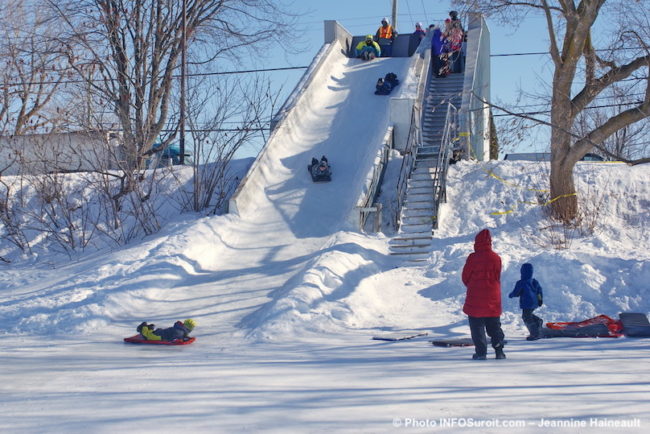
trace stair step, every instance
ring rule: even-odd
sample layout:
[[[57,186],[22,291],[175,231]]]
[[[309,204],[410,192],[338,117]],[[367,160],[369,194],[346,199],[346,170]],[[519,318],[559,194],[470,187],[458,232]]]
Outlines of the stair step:
[[[390,252],[401,253],[430,253],[432,246],[429,242],[429,244],[415,245],[390,245]]]
[[[432,238],[432,231],[426,231],[424,232],[401,233],[393,237],[391,241],[414,240],[428,239],[431,240]]]
[[[431,179],[425,180],[427,181],[421,180],[414,180],[411,179],[407,180],[407,190],[411,188],[431,188],[433,187],[433,183]]]
[[[435,190],[433,188],[426,192],[426,193],[419,191],[415,193],[406,195],[404,206],[408,206],[414,204],[420,205],[423,204],[432,204],[434,197]]]
[[[420,233],[425,231],[429,231],[431,234],[433,230],[431,224],[426,225],[422,224],[414,225],[416,224],[402,224],[400,228],[400,233],[402,234],[415,233]]]
[[[433,208],[433,207],[432,203],[430,209],[426,209],[420,210],[421,209],[415,210],[414,208],[410,208],[411,213],[405,214],[407,213],[402,213],[402,216],[407,217],[428,217],[430,220],[433,213],[431,212]]]
[[[411,194],[407,194],[403,206],[412,208],[413,205],[420,207],[424,204],[429,205],[433,204],[435,189],[431,189],[425,193],[418,191],[417,193]]]
[[[402,224],[409,225],[431,225],[432,227],[432,219],[431,217],[425,218],[427,217],[404,217],[404,216],[401,218]]]
[[[407,250],[412,252],[416,250],[421,251],[430,251],[432,244],[430,243],[422,243],[418,244],[414,243],[415,244],[397,245],[390,245],[390,249],[396,249],[396,251],[403,251]]]
[[[433,204],[425,203],[424,203],[420,205],[414,204],[416,205],[409,205],[411,206],[406,205],[402,207],[402,213],[405,214],[406,212],[413,211],[423,212],[424,211],[431,211],[433,214],[434,208]]]
[[[432,208],[435,204],[433,196],[433,194],[429,195],[425,196],[427,197],[421,196],[419,197],[421,198],[416,198],[409,200],[409,197],[404,204],[403,207],[410,207],[410,208],[407,209],[415,209],[412,206],[416,204],[425,204],[430,208]]]
[[[403,212],[400,215],[400,220],[403,225],[430,225],[434,221],[432,209],[426,211],[413,211],[409,213]]]
[[[432,200],[425,202],[413,202],[405,204],[403,208],[406,207],[406,210],[403,209],[402,215],[410,217],[425,216],[431,216],[434,208],[434,203]],[[420,208],[415,207],[418,203],[424,205]],[[410,211],[407,215],[406,211]]]
[[[393,245],[393,244],[397,245],[420,244],[431,244],[433,239],[431,234],[427,235],[424,235],[416,237],[397,237],[393,238],[389,241],[389,245]]]
[[[435,191],[435,189],[431,189],[430,191],[426,192],[427,193],[418,191],[411,194],[407,194],[406,198],[406,202],[414,202],[418,203],[425,202],[431,202],[433,199],[433,194]]]
[[[402,212],[401,216],[402,215],[406,217],[423,217],[427,216],[430,219],[433,214],[433,207],[434,209],[433,203],[428,203],[429,207],[422,209],[412,208],[408,208],[409,212],[410,213]]]
[[[401,220],[407,219],[416,219],[418,218],[423,219],[427,219],[428,221],[432,220],[432,218],[433,214],[429,212],[414,212],[407,215],[408,214],[402,214]]]
[[[416,250],[398,251],[390,251],[390,255],[401,257],[409,261],[413,260],[411,259],[422,261],[422,262],[429,258],[431,254],[430,249],[420,249]]]
[[[423,194],[427,196],[432,197],[435,190],[433,182],[429,182],[428,186],[412,186],[408,187],[406,193],[407,197],[413,195],[419,195],[415,198],[424,198]]]

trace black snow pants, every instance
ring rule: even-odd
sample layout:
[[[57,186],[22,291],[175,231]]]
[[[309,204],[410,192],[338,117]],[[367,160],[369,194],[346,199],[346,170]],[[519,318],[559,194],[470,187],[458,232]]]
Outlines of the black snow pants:
[[[484,356],[487,354],[487,342],[486,333],[490,337],[492,347],[495,349],[503,349],[505,336],[502,330],[499,317],[476,317],[468,316],[471,335],[475,348],[475,352],[477,355]]]

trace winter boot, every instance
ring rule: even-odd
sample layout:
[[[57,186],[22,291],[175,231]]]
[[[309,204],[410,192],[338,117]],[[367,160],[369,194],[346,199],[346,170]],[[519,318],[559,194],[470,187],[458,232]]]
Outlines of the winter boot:
[[[525,323],[525,325],[529,332],[529,336],[525,339],[531,341],[539,339],[540,332],[540,328],[539,321],[535,320],[531,320],[531,321]]]
[[[504,346],[504,343],[502,342],[494,346],[495,352],[495,358],[498,359],[506,359],[506,356],[503,350]]]
[[[473,360],[486,360],[486,355],[476,354],[475,352],[472,357]]]

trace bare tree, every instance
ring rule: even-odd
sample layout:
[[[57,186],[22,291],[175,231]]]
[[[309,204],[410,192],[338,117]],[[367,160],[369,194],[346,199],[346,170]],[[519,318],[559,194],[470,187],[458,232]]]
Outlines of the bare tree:
[[[243,148],[265,141],[265,132],[269,130],[269,122],[276,107],[279,91],[272,92],[270,82],[258,76],[250,78],[222,79],[217,83],[206,80],[194,80],[190,82],[188,116],[193,146],[193,162],[194,178],[191,208],[195,211],[207,210],[211,213],[219,213],[225,206],[230,193],[234,190],[238,181],[230,171],[230,163],[234,156]]]
[[[58,115],[51,104],[62,82],[66,77],[65,63],[60,53],[60,44],[51,38],[53,31],[52,18],[36,7],[30,1],[8,0],[0,5],[0,54],[3,60],[0,64],[0,135],[19,135],[37,131],[42,132],[46,129],[54,129]]]
[[[55,108],[56,98],[63,81],[67,78],[64,59],[60,52],[60,44],[51,37],[56,26],[52,26],[52,17],[34,5],[33,1],[7,0],[0,3],[0,100],[0,192],[0,237],[12,243],[24,252],[30,252],[30,242],[25,234],[27,221],[24,205],[24,186],[22,176],[7,179],[2,176],[8,172],[22,174],[24,170],[25,153],[21,147],[11,147],[11,138],[36,133],[50,132],[56,129],[61,117]]]
[[[184,43],[189,51],[196,51],[194,58],[206,63],[245,47],[262,48],[263,44],[280,40],[279,35],[286,39],[288,13],[270,0],[47,0],[68,26],[61,36],[68,46],[66,51],[70,65],[78,71],[80,77],[86,77],[92,87],[106,104],[111,105],[122,134],[128,163],[130,168],[142,168],[144,157],[151,153],[152,145],[162,139],[166,146],[173,138],[173,134],[163,134],[169,127],[170,107],[182,50]],[[183,19],[183,2],[187,13]],[[90,69],[96,73],[89,77]]]
[[[583,137],[613,116],[624,107],[632,107],[638,104],[644,94],[637,89],[640,81],[632,80],[611,86],[604,95],[576,117],[576,137]],[[608,159],[620,160],[633,163],[638,159],[642,159],[644,155],[649,155],[650,131],[650,118],[646,118],[616,131],[599,145],[595,146],[594,152]]]
[[[456,4],[483,12],[487,15],[495,15],[511,25],[530,12],[538,11],[545,17],[549,41],[549,49],[553,65],[553,73],[551,95],[550,136],[552,157],[550,179],[552,215],[568,224],[578,215],[578,204],[573,176],[573,170],[576,163],[595,146],[600,146],[611,136],[650,116],[650,26],[649,19],[650,2],[646,0],[628,1],[612,0],[606,5],[604,0],[455,0]],[[582,133],[577,125],[583,112],[593,105],[596,98],[612,86],[625,80],[634,80],[644,87],[641,98],[632,106],[624,106]],[[599,28],[598,38],[594,38],[598,17],[607,17],[608,26]]]

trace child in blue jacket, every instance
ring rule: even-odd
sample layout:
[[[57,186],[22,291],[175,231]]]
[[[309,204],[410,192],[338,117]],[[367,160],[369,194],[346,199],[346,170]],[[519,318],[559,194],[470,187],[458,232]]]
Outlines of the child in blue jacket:
[[[533,264],[526,263],[521,266],[521,279],[515,285],[513,291],[509,294],[509,298],[520,297],[520,307],[522,310],[522,318],[530,334],[526,340],[536,340],[540,338],[541,330],[544,321],[533,313],[535,309],[542,306],[543,302],[543,295],[542,288],[538,281],[533,278]]]

